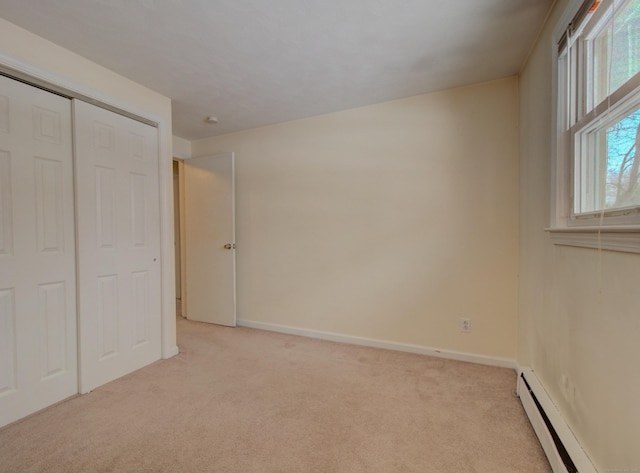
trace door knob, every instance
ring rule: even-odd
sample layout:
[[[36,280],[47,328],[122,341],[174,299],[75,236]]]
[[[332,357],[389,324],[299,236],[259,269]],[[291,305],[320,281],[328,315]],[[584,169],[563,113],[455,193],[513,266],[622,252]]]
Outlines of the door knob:
[[[233,244],[229,243],[224,245],[224,248],[229,250],[231,249],[235,249],[236,247],[235,243]]]

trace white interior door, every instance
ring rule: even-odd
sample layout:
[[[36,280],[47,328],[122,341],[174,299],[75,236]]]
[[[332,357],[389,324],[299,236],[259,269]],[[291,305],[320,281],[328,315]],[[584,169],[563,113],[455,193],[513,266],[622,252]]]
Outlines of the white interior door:
[[[72,145],[71,140],[71,105],[69,100],[8,78],[0,76],[0,425],[4,425],[70,396],[78,393],[75,279],[75,249]]]
[[[230,326],[236,326],[235,268],[234,153],[226,153],[219,155],[189,159],[184,162],[185,180],[186,272],[186,295],[187,301],[185,314],[188,319]]]
[[[83,393],[159,359],[161,355],[160,233],[158,165],[158,136],[156,128],[78,100],[74,100],[74,114],[77,198],[78,202],[77,221],[78,244],[80,257],[78,267],[78,290],[80,333],[80,389]]]

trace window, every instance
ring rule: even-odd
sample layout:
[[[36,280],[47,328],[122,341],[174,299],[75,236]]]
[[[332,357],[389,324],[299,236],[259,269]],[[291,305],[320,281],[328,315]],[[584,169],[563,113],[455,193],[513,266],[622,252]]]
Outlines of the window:
[[[598,233],[598,247],[602,247],[601,233],[621,233],[640,232],[640,0],[590,0],[582,3],[558,42],[557,93],[558,110],[557,123],[558,136],[557,159],[556,217],[550,231],[562,233],[573,233],[572,240],[579,233]],[[627,235],[625,239],[639,242],[637,248],[630,251],[640,252],[640,237]],[[556,235],[553,240],[562,244],[566,237]],[[584,235],[578,239],[584,241],[590,239]],[[581,244],[577,246],[597,246],[594,244]]]

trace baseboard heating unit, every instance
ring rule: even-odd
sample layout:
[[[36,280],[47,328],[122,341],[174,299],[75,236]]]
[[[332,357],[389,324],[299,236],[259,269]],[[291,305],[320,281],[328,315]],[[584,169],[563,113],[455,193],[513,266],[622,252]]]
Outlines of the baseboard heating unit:
[[[554,473],[598,473],[564,420],[532,369],[526,368],[521,371],[518,381],[517,389],[519,398],[548,459]]]

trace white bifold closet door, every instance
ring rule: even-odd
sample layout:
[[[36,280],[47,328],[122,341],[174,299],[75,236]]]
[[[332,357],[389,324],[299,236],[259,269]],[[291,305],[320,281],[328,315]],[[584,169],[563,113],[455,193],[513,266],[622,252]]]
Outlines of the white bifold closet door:
[[[156,128],[78,100],[73,100],[76,157],[77,227],[79,256],[78,271],[80,350],[80,392],[84,393],[159,359],[161,355],[160,229],[158,164],[158,133]]]
[[[0,76],[0,426],[78,393],[77,361],[75,249],[71,107],[70,100],[5,77]]]

